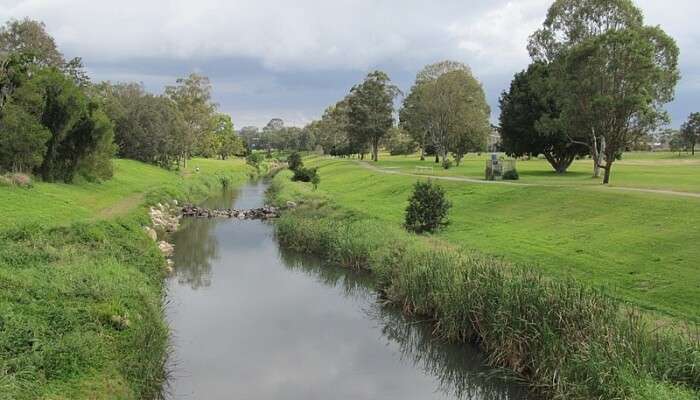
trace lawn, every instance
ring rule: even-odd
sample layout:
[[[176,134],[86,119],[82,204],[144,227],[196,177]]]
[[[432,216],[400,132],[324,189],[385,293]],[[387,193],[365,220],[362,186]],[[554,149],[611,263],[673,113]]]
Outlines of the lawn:
[[[696,193],[700,193],[700,155],[693,157],[689,155],[666,152],[652,153],[648,152],[625,153],[622,158],[613,165],[611,187],[627,187],[660,190],[669,190]],[[406,156],[382,156],[376,166],[380,168],[408,173],[461,177],[477,179],[484,179],[485,160],[491,155],[485,154],[479,155],[469,154],[459,166],[444,171],[430,156],[424,161],[420,161],[418,155]],[[592,160],[578,160],[574,162],[567,173],[560,175],[555,173],[547,161],[543,159],[517,160],[517,169],[521,178],[520,182],[532,184],[574,186],[600,186],[600,180],[592,179]]]
[[[73,222],[100,219],[107,219],[126,214],[143,202],[144,195],[156,187],[173,186],[196,175],[195,169],[199,167],[199,174],[212,174],[228,169],[243,168],[245,162],[239,159],[232,159],[227,161],[200,159],[195,159],[188,163],[187,168],[180,171],[168,171],[164,169],[130,160],[114,160],[114,178],[102,183],[81,182],[72,184],[35,182],[32,188],[0,187],[0,230],[17,223],[36,223],[42,226],[55,226]]]
[[[588,163],[576,163],[573,174],[562,177],[547,173],[546,165],[539,160],[519,164],[523,182],[538,182],[535,186],[489,185],[466,182],[441,181],[453,205],[450,215],[450,225],[438,236],[458,245],[521,264],[533,265],[554,276],[574,277],[597,286],[606,286],[616,296],[648,310],[654,310],[673,317],[700,322],[700,228],[700,199],[658,193],[594,190],[596,186],[584,171]],[[401,225],[411,187],[417,177],[380,173],[364,167],[353,161],[318,158],[306,161],[320,167],[321,181],[320,189],[341,206],[364,212],[393,225]],[[700,192],[700,167],[695,160],[676,160],[663,154],[647,158],[640,156],[625,157],[626,163],[620,163],[615,178],[635,187],[662,188],[669,190]],[[396,166],[406,171],[419,162],[413,158],[392,157],[378,163],[384,168]],[[483,164],[482,160],[470,160],[465,166],[448,171],[449,174],[476,174]],[[660,183],[654,176],[675,176],[672,182]],[[544,186],[560,180],[568,183],[562,186]],[[678,173],[668,171],[684,171],[685,175],[678,177]]]

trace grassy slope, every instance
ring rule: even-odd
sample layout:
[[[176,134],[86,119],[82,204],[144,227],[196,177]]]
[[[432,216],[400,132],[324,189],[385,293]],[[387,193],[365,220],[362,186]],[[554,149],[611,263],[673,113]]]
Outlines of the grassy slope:
[[[700,272],[697,267],[700,256],[700,246],[691,245],[700,242],[700,213],[700,199],[643,193],[606,192],[585,187],[520,187],[441,181],[454,205],[450,215],[451,225],[439,236],[459,245],[522,264],[536,265],[547,273],[557,276],[570,275],[591,283],[611,287],[617,295],[642,307],[689,320],[700,321]],[[404,211],[414,177],[380,174],[347,161],[331,160],[317,160],[322,178],[320,188],[342,207],[362,211],[397,226],[402,223]]]
[[[223,179],[232,184],[242,183],[251,171],[242,161],[194,160],[182,174],[167,171],[132,161],[117,160],[115,179],[100,185],[86,183],[71,185],[38,183],[30,189],[0,187],[0,200],[5,205],[0,211],[0,373],[0,399],[134,399],[151,398],[157,393],[165,373],[163,366],[167,350],[167,330],[162,311],[164,259],[141,227],[149,223],[145,204],[174,198],[197,200],[220,187]],[[200,173],[193,173],[194,167],[200,167]]]
[[[537,270],[520,267],[472,252],[465,252],[439,239],[409,234],[399,226],[357,209],[340,205],[323,190],[313,191],[310,184],[291,182],[289,170],[275,176],[268,195],[278,206],[294,199],[300,206],[285,213],[276,223],[277,238],[285,245],[298,251],[316,254],[329,262],[352,268],[368,269],[373,273],[385,299],[400,306],[404,312],[418,314],[435,322],[434,333],[450,340],[477,343],[486,352],[488,363],[511,370],[549,398],[564,399],[606,399],[667,400],[696,399],[699,393],[700,375],[697,370],[700,354],[697,342],[673,331],[658,328],[622,309],[604,293],[573,280],[544,278]]]
[[[616,162],[613,167],[612,187],[631,187],[661,190],[669,190],[700,193],[700,156],[694,157],[665,152],[658,153],[626,153],[621,161]],[[560,175],[555,174],[545,159],[534,159],[529,161],[517,161],[517,168],[520,174],[522,183],[554,185],[599,186],[600,180],[591,179],[592,165],[590,160],[576,160],[566,174]],[[430,158],[422,163],[417,156],[382,156],[377,166],[413,173],[463,177],[483,179],[486,155],[477,156],[472,154],[468,156],[460,166],[446,171],[433,163]],[[433,167],[433,171],[422,171],[415,167]]]

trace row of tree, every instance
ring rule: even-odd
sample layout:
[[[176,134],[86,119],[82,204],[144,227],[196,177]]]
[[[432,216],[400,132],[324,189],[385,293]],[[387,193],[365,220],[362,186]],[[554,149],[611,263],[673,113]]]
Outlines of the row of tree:
[[[112,175],[111,159],[115,156],[143,161],[168,168],[184,165],[191,156],[227,158],[231,155],[244,155],[246,150],[243,139],[235,133],[230,116],[217,112],[217,106],[211,99],[211,84],[207,78],[196,74],[178,80],[161,95],[149,94],[140,83],[91,83],[79,58],[66,61],[42,23],[26,19],[19,21],[10,21],[0,28],[0,172],[24,172],[37,174],[47,181],[63,180],[70,183],[78,174],[90,179],[109,179]]]
[[[594,175],[598,176],[604,171],[604,183],[609,183],[613,163],[638,139],[668,122],[669,118],[662,106],[673,99],[675,87],[680,77],[678,67],[679,50],[674,40],[658,27],[646,26],[640,9],[630,0],[557,0],[550,8],[543,26],[530,37],[528,48],[533,62],[526,70],[516,75],[508,91],[503,93],[500,100],[501,109],[500,126],[503,147],[509,155],[518,156],[543,154],[557,172],[565,172],[576,157],[590,155],[593,162]]]
[[[393,154],[411,154],[418,148],[423,159],[426,154],[434,154],[437,162],[442,161],[444,165],[449,165],[448,157],[451,153],[458,163],[468,151],[484,151],[487,137],[491,130],[489,119],[490,110],[487,104],[482,86],[473,76],[469,68],[460,62],[444,61],[427,66],[418,73],[415,83],[404,98],[396,120],[395,99],[402,94],[385,72],[379,71],[370,72],[362,82],[354,86],[344,98],[326,109],[321,119],[306,126],[303,131],[308,131],[325,153],[339,156],[358,155],[361,159],[368,153],[374,161],[378,160],[380,147],[386,147]]]

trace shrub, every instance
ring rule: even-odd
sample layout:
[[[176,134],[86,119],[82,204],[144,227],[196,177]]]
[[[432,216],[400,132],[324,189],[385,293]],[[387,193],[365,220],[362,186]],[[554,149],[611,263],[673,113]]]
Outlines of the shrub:
[[[299,153],[297,152],[293,152],[287,157],[287,161],[288,167],[290,170],[295,171],[298,169],[303,167],[303,162],[301,157]]]
[[[255,152],[251,152],[246,158],[246,160],[247,164],[259,170],[262,162],[263,162],[264,158],[264,156],[260,153]]]
[[[444,189],[440,186],[432,183],[432,181],[420,181],[415,184],[413,193],[409,201],[409,205],[406,210],[405,222],[405,226],[407,230],[418,233],[429,232],[434,232],[447,224],[447,214],[451,205],[446,198]]]
[[[518,170],[513,169],[513,170],[506,171],[503,175],[502,179],[505,180],[519,180],[519,175],[517,171]]]
[[[294,169],[294,174],[292,178],[293,181],[310,182],[317,180],[316,186],[318,183],[317,168],[307,168],[301,167],[295,170]]]
[[[448,159],[447,159],[442,162],[442,167],[446,170],[450,169],[452,166],[452,161]]]
[[[21,173],[12,173],[10,174],[0,175],[0,185],[7,186],[15,186],[29,188],[33,186],[31,177],[29,175]]]

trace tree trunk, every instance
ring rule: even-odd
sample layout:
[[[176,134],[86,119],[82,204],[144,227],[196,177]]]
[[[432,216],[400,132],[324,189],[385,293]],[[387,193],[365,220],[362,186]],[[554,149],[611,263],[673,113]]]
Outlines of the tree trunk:
[[[606,162],[604,178],[603,180],[603,184],[609,184],[610,179],[610,175],[612,166],[612,160],[609,160]]]
[[[420,161],[425,161],[425,152],[424,147],[425,146],[421,145],[420,150]]]
[[[379,141],[377,138],[372,145],[372,157],[374,162],[378,162],[378,153]]]
[[[440,163],[439,154],[436,150],[435,159],[435,163],[438,164]]]
[[[594,163],[594,178],[600,178],[600,172],[603,159],[606,149],[605,137],[600,135],[600,143],[598,142],[598,138],[594,133],[592,137],[593,141],[592,152],[592,156]]]

